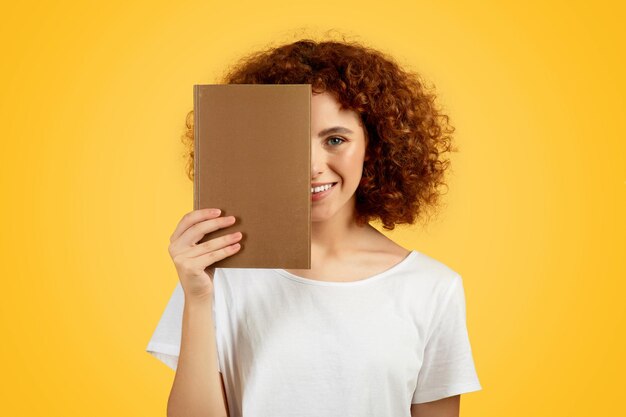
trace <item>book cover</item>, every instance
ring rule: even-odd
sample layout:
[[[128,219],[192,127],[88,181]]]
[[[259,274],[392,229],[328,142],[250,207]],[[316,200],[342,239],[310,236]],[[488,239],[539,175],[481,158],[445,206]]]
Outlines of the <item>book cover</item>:
[[[310,269],[311,224],[310,161],[310,110],[311,84],[194,84],[194,209],[217,208],[222,210],[221,216],[236,216],[235,224],[207,234],[198,243],[238,231],[242,232],[241,249],[236,253],[211,265],[217,268],[277,268]]]

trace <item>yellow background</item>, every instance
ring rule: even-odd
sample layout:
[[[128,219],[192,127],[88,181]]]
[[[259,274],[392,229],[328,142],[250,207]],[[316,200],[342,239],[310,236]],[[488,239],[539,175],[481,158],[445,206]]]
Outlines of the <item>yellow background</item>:
[[[462,416],[585,416],[618,415],[625,386],[625,256],[626,148],[624,138],[624,10],[618,1],[432,2],[257,2],[144,2],[115,0],[104,2],[4,2],[0,11],[1,64],[0,115],[2,146],[0,165],[2,192],[0,245],[3,300],[0,304],[3,416],[163,416],[174,373],[144,350],[178,278],[167,252],[169,237],[182,215],[192,209],[192,184],[185,176],[181,138],[186,112],[192,108],[192,84],[211,82],[239,57],[258,48],[333,29],[392,54],[409,69],[421,72],[439,90],[440,102],[452,117],[460,152],[453,154],[450,188],[439,216],[426,229],[401,227],[388,235],[401,244],[437,258],[462,274],[466,290],[468,326],[482,391],[462,396]]]

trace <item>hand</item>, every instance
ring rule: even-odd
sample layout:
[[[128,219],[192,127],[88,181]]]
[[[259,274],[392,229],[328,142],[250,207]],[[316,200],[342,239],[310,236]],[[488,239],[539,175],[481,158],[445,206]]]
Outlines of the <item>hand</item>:
[[[221,211],[212,215],[212,209],[199,209],[185,214],[180,221],[170,239],[170,244],[168,248],[169,253],[175,265],[186,299],[202,299],[211,298],[213,293],[213,282],[215,267],[208,267],[214,263],[238,252],[241,246],[237,242],[242,238],[242,234],[238,232],[222,236],[197,244],[206,234],[222,228],[232,226],[235,222],[234,216],[220,217]]]

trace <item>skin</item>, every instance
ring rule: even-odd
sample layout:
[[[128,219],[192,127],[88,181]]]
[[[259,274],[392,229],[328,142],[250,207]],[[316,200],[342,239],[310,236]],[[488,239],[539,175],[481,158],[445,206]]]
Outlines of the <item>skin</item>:
[[[313,94],[311,101],[311,183],[338,182],[331,193],[324,199],[312,202],[311,215],[312,225],[311,248],[312,268],[287,270],[295,275],[315,279],[333,281],[341,280],[350,281],[366,278],[389,268],[399,262],[408,255],[409,251],[398,245],[370,225],[357,226],[354,219],[355,209],[355,192],[361,179],[367,144],[364,128],[358,114],[352,110],[342,109],[334,97],[330,93]],[[320,135],[323,131],[337,126],[349,129],[352,133],[327,133]]]
[[[453,396],[434,401],[418,404],[411,404],[411,417],[459,417],[460,407],[460,395]]]
[[[342,109],[334,97],[330,93],[313,94],[311,101],[311,183],[338,182],[333,190],[326,198],[312,203],[311,269],[298,269],[286,270],[295,275],[323,281],[352,281],[366,278],[388,269],[398,263],[408,255],[409,251],[398,245],[370,225],[357,226],[354,220],[355,210],[355,193],[361,179],[367,146],[367,138],[359,115],[352,110]],[[411,417],[459,417],[460,394],[431,402],[411,405]],[[351,130],[351,132],[321,133],[336,125]]]

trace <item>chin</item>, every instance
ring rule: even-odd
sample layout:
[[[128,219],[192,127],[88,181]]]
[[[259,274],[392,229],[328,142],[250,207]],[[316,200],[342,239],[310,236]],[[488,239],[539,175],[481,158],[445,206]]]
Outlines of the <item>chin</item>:
[[[317,215],[319,216],[311,216],[311,222],[314,223],[319,222],[323,222],[327,220],[333,216],[322,216],[324,217]]]
[[[323,211],[317,208],[312,208],[311,213],[311,221],[312,223],[319,222],[323,222],[328,220],[332,218],[336,213],[336,212],[326,209]]]

